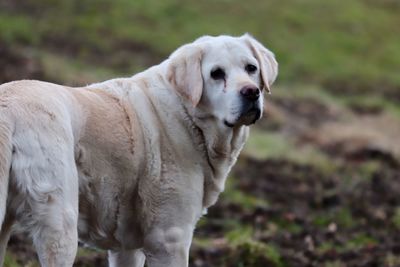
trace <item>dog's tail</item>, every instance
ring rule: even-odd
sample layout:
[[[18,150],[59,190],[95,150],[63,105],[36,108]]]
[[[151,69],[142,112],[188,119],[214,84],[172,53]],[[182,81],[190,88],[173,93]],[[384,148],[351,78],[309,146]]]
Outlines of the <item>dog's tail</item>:
[[[6,211],[7,200],[9,180],[10,169],[11,165],[12,151],[12,130],[9,124],[5,121],[1,119],[2,116],[0,115],[0,175],[0,231],[3,223]]]

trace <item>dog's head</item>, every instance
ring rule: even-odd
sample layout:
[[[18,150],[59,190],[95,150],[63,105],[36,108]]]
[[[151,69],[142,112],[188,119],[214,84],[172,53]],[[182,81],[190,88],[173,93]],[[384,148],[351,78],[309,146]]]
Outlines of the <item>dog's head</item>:
[[[171,83],[183,100],[191,104],[196,110],[197,116],[207,118],[212,117],[217,119],[224,127],[232,127],[252,124],[261,118],[263,107],[263,99],[262,95],[264,91],[270,93],[270,88],[277,75],[278,65],[273,54],[250,35],[246,34],[240,37],[221,36],[215,37],[208,36],[202,37],[190,44],[183,46],[174,52],[170,57],[167,76]]]

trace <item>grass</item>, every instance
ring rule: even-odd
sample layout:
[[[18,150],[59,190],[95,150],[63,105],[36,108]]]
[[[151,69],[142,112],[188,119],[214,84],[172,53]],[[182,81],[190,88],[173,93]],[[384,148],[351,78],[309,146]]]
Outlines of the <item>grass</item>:
[[[284,262],[282,261],[280,253],[278,249],[272,245],[268,244],[262,243],[253,239],[253,229],[248,226],[246,227],[242,227],[231,231],[226,234],[226,237],[230,246],[234,247],[234,257],[238,258],[237,266],[261,266],[260,263],[261,261],[268,260],[272,264],[271,266],[281,267],[285,266]]]
[[[3,8],[0,14],[0,39],[12,43],[23,43],[38,47],[47,47],[50,39],[57,40],[60,45],[66,42],[76,45],[78,55],[85,58],[84,53],[113,53],[122,42],[144,46],[154,54],[164,57],[181,44],[192,40],[203,34],[241,34],[245,32],[252,33],[275,52],[280,63],[281,74],[278,80],[288,82],[311,81],[316,83],[338,80],[350,85],[359,84],[361,89],[366,85],[384,83],[395,86],[400,86],[400,78],[396,70],[400,64],[400,51],[397,46],[400,41],[399,16],[400,6],[394,1],[382,2],[359,0],[349,2],[335,1],[322,2],[317,0],[291,0],[281,1],[275,0],[262,2],[254,0],[244,2],[239,0],[199,1],[182,2],[177,0],[155,1],[138,1],[118,0],[114,1],[74,0],[69,1],[29,0],[17,9]]]
[[[395,210],[395,212],[392,218],[392,221],[396,228],[399,229],[400,229],[400,207],[397,207]]]
[[[64,56],[57,55],[53,53],[45,51],[36,51],[36,56],[39,57],[45,73],[49,80],[56,81],[65,84],[73,86],[83,85],[104,80],[113,78],[117,76],[117,74],[109,69],[105,68],[98,67],[96,68],[84,62]]]
[[[4,260],[4,266],[7,267],[18,267],[20,266],[16,260],[16,257],[14,255],[10,255],[10,253],[7,253]]]
[[[39,263],[35,260],[30,260],[29,262],[22,265],[16,260],[18,260],[18,256],[11,253],[7,252],[5,256],[4,263],[4,267],[39,267]]]
[[[328,241],[321,244],[317,247],[317,249],[318,253],[323,254],[331,250],[335,250],[339,253],[350,251],[358,250],[367,246],[376,245],[377,241],[373,238],[365,234],[361,233],[356,235],[348,240],[343,244],[339,244],[335,243],[332,241]]]
[[[336,168],[331,158],[330,159],[323,153],[316,148],[310,145],[296,145],[294,141],[289,137],[286,136],[281,133],[269,132],[263,131],[253,127],[249,138],[242,153],[259,159],[280,159],[284,158],[299,164],[311,164],[315,166],[324,173],[331,173]]]
[[[244,210],[249,211],[253,210],[258,207],[266,207],[270,206],[266,199],[261,199],[245,193],[235,187],[235,180],[232,178],[228,178],[225,185],[225,189],[224,191],[221,195],[221,201],[225,201],[231,203],[236,204],[242,207]]]
[[[234,254],[238,258],[236,262],[236,267],[255,266],[265,266],[265,261],[268,261],[268,266],[275,267],[283,267],[287,265],[282,261],[282,258],[278,249],[272,245],[267,244],[252,240],[248,240],[237,245],[236,247],[236,251]]]
[[[339,228],[348,229],[352,228],[356,226],[357,226],[357,220],[352,216],[351,211],[347,208],[344,207],[339,209],[327,211],[323,214],[318,214],[314,215],[313,222],[314,225],[325,228],[326,227],[331,223],[335,223],[337,224]]]

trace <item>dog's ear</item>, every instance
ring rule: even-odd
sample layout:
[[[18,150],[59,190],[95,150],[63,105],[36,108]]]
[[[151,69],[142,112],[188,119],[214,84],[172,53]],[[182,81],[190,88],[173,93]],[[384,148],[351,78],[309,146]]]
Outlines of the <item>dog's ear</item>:
[[[249,46],[260,65],[260,69],[261,79],[264,87],[268,93],[272,93],[270,89],[272,84],[275,80],[278,74],[278,64],[273,53],[266,48],[249,34],[245,34],[243,37],[247,45]]]
[[[201,69],[201,63],[202,59],[203,51],[201,47],[197,45],[190,44],[182,47],[177,50],[171,55],[169,59],[169,63],[167,73],[167,77],[169,81],[179,94],[182,97],[186,100],[188,100],[192,103],[194,107],[198,104],[201,98],[203,90],[203,81]]]

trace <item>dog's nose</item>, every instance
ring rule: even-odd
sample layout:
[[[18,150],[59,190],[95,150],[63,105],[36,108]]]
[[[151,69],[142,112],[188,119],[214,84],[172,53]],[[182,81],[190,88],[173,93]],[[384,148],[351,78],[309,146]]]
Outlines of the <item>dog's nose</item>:
[[[240,90],[240,94],[245,98],[251,101],[256,101],[260,96],[260,92],[259,88],[251,86],[245,86]]]

